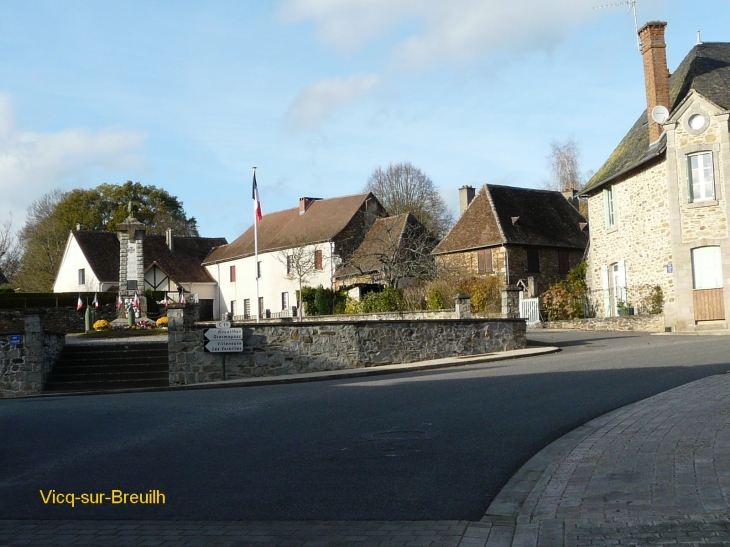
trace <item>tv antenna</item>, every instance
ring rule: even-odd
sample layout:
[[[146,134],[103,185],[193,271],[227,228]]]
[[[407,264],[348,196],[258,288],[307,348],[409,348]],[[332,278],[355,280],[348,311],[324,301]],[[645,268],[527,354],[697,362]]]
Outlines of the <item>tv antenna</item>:
[[[642,50],[642,44],[638,32],[638,22],[636,12],[636,0],[627,0],[619,3],[614,3],[595,7],[592,9],[600,9],[617,7],[624,6],[628,6],[627,13],[630,11],[633,11],[634,20],[637,39],[637,47],[640,54]]]

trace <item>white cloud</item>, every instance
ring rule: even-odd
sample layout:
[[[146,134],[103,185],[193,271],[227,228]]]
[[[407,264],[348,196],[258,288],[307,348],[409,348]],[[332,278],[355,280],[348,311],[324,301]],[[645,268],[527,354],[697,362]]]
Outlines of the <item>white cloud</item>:
[[[12,103],[9,96],[0,93],[0,192],[3,197],[0,219],[6,218],[11,212],[15,223],[22,224],[27,206],[44,194],[56,188],[69,189],[69,183],[90,182],[96,185],[104,180],[86,180],[92,175],[130,168],[138,169],[145,163],[137,151],[144,141],[144,136],[140,133],[110,129],[95,130],[83,129],[67,129],[52,133],[40,133],[16,129]]]
[[[308,87],[294,100],[289,109],[287,116],[290,123],[296,127],[303,128],[312,126],[324,120],[334,111],[343,107],[357,99],[362,97],[375,90],[381,79],[375,75],[356,75],[346,79],[333,78],[329,79],[323,79]]]
[[[409,33],[406,29],[393,47],[393,59],[398,67],[424,67],[443,60],[460,62],[486,57],[494,53],[549,49],[558,43],[575,27],[594,13],[590,2],[583,0],[557,0],[549,1],[521,0],[347,0],[284,0],[280,9],[283,19],[289,22],[313,21],[320,40],[339,49],[349,50],[361,46],[392,27],[409,24],[407,29],[416,28]]]

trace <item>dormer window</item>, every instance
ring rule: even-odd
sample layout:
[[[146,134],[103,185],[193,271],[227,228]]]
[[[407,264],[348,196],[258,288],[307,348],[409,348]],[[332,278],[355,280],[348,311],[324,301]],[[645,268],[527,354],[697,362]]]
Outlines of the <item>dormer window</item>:
[[[715,200],[715,188],[714,179],[713,156],[711,151],[688,155],[689,202],[698,202]]]

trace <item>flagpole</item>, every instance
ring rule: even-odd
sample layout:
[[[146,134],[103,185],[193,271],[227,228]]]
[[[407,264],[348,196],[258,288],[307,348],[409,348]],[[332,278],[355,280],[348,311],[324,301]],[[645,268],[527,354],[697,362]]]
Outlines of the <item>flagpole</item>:
[[[256,207],[258,203],[254,202],[254,228],[255,250],[255,259],[254,266],[255,270],[256,286],[256,322],[259,323],[260,321],[260,315],[259,284],[258,252],[258,241],[257,232],[258,218],[256,218]],[[255,182],[256,171],[256,167],[253,167],[253,177]]]

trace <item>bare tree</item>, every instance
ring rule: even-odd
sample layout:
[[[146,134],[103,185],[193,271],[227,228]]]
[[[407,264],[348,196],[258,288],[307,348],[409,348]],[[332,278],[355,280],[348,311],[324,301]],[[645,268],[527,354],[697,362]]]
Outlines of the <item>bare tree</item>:
[[[20,267],[20,261],[22,254],[22,250],[16,233],[13,229],[12,217],[0,225],[0,285],[8,283],[12,284],[17,273]]]
[[[411,278],[424,280],[432,278],[436,272],[435,262],[430,253],[439,240],[410,213],[397,216],[378,219],[368,233],[362,243],[347,259],[336,275],[340,278],[369,276],[387,286],[398,287],[401,280]]]
[[[563,142],[553,140],[550,145],[550,153],[547,158],[549,171],[549,178],[544,184],[546,189],[561,191],[579,190],[583,187],[584,180],[579,168],[579,147],[577,142],[572,137]]]
[[[390,164],[386,170],[379,167],[372,173],[364,189],[375,194],[390,215],[395,216],[405,213],[411,213],[430,231],[439,237],[444,236],[454,221],[445,202],[439,193],[431,179],[427,177],[425,173],[408,162],[396,164]]]
[[[291,247],[278,251],[274,257],[281,263],[286,266],[286,272],[285,279],[298,280],[299,290],[299,300],[297,303],[300,319],[302,315],[303,307],[301,302],[303,285],[308,282],[315,273],[324,269],[328,260],[324,257],[323,246],[319,244],[309,244],[302,241],[294,241]]]

